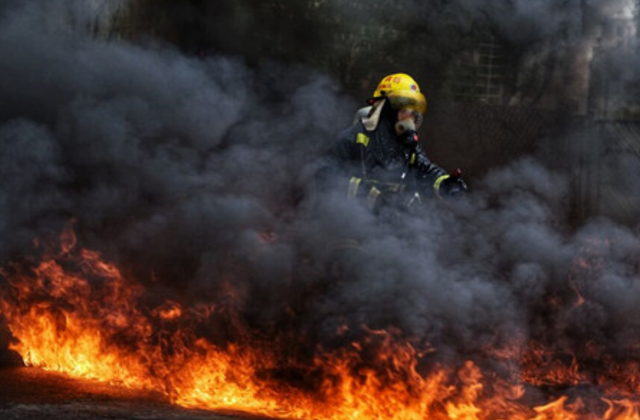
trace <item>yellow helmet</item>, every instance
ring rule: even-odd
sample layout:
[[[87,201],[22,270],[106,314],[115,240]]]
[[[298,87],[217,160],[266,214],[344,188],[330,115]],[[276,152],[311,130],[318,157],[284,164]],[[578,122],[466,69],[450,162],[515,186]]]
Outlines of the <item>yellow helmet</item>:
[[[427,108],[427,102],[418,85],[412,77],[403,73],[396,73],[385,77],[381,80],[373,94],[370,102],[387,97],[393,109],[411,109],[417,111],[421,114],[425,115]]]

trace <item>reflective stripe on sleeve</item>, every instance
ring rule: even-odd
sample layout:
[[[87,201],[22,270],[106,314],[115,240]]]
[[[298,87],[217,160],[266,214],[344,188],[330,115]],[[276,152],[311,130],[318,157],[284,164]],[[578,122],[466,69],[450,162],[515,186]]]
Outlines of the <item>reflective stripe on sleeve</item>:
[[[450,178],[450,175],[448,174],[444,174],[446,175],[441,175],[441,176],[437,178],[433,185],[433,188],[435,193],[439,198],[440,196],[440,192],[439,194],[440,187],[443,181],[446,179]]]

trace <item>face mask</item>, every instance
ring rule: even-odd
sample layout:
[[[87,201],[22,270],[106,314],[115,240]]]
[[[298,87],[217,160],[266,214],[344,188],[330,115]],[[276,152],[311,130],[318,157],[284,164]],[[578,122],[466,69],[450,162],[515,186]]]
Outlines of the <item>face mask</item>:
[[[407,132],[412,132],[410,131],[416,132],[417,130],[416,125],[413,119],[409,118],[397,122],[395,125],[395,130],[397,135],[399,136],[403,136]]]
[[[395,130],[399,141],[405,146],[410,148],[414,148],[418,143],[419,138],[418,137],[416,127],[414,120],[410,118],[411,119],[407,119],[399,121],[395,124]]]

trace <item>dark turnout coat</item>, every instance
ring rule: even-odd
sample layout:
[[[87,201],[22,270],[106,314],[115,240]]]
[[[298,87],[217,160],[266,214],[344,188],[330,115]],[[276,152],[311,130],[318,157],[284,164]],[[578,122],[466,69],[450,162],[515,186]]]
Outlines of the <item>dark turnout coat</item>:
[[[323,170],[339,174],[339,181],[344,180],[344,186],[350,197],[366,197],[371,207],[375,208],[383,202],[392,202],[403,205],[410,205],[422,197],[431,197],[440,180],[447,177],[446,171],[431,162],[420,145],[410,148],[398,141],[394,126],[395,122],[389,111],[383,111],[376,128],[371,131],[367,130],[361,120],[343,132],[327,153]]]

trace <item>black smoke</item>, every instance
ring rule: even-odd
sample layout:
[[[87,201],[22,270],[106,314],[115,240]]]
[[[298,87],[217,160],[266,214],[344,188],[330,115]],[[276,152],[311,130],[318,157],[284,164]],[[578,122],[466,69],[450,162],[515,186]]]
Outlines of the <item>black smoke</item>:
[[[545,158],[558,152],[552,148],[489,171],[483,178],[472,180],[472,194],[456,202],[426,202],[422,210],[381,221],[357,203],[345,201],[341,191],[319,192],[314,189],[313,174],[317,160],[343,127],[348,125],[358,104],[342,93],[336,79],[304,67],[269,60],[257,69],[236,55],[209,53],[203,58],[164,44],[139,45],[96,38],[81,30],[70,31],[62,16],[57,26],[51,17],[72,3],[62,2],[47,6],[4,4],[0,11],[0,114],[1,232],[0,259],[3,265],[32,253],[34,239],[53,238],[73,219],[81,245],[100,251],[159,298],[167,296],[182,303],[217,302],[229,287],[242,291],[240,300],[233,302],[234,318],[219,318],[206,333],[219,342],[241,341],[231,322],[241,322],[253,334],[264,337],[284,329],[301,338],[298,347],[312,353],[318,347],[342,346],[368,329],[392,328],[437,350],[429,358],[458,363],[470,358],[487,362],[496,350],[514,342],[524,347],[531,340],[560,347],[559,354],[573,354],[594,365],[599,361],[584,348],[587,342],[618,363],[635,360],[639,246],[636,226],[619,226],[607,220],[595,220],[575,229],[566,222],[572,186],[569,174],[546,164]],[[470,15],[483,11],[459,2]],[[6,346],[4,327],[0,345]]]

